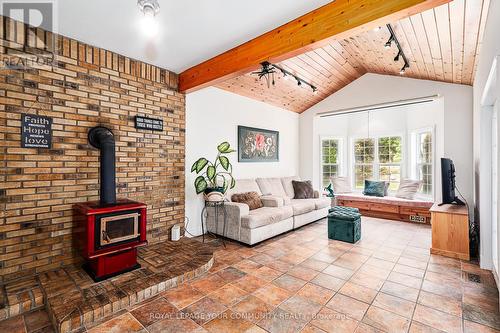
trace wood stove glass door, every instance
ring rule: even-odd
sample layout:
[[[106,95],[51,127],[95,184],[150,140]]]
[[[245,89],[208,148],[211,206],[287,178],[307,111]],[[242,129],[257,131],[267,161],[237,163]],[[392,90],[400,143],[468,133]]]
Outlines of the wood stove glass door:
[[[101,218],[100,222],[101,226],[100,246],[106,246],[114,243],[118,243],[126,240],[133,239],[139,236],[139,231],[138,229],[140,213],[130,213],[130,214],[105,217]]]

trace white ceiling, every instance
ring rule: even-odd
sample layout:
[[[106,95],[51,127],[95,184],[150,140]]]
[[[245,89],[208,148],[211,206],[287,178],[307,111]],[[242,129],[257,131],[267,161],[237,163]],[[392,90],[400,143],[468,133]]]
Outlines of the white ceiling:
[[[159,0],[161,8],[156,18],[159,24],[159,34],[152,39],[145,37],[139,25],[142,14],[138,9],[136,0],[57,0],[57,29],[60,34],[143,61],[165,68],[178,73],[255,37],[260,35],[331,1],[331,0],[170,0]]]

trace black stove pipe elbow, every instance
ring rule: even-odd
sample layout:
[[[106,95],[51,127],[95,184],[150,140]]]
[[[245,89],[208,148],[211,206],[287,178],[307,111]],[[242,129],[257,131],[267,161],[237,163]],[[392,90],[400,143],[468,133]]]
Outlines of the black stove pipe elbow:
[[[116,204],[116,191],[115,158],[115,141],[114,136],[111,130],[105,127],[98,127],[91,128],[88,134],[88,139],[91,146],[100,150],[101,151],[100,158],[100,203],[104,205],[112,204]]]

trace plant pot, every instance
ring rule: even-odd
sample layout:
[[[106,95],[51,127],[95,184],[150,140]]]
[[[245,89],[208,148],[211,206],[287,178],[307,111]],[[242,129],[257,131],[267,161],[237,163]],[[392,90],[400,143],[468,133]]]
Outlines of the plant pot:
[[[214,188],[207,188],[204,192],[205,201],[216,202],[224,201],[225,197],[223,192],[225,188],[221,187],[218,187]]]
[[[218,187],[207,187],[204,192],[207,195],[213,192],[219,192],[223,194],[224,190],[224,188],[220,186]]]

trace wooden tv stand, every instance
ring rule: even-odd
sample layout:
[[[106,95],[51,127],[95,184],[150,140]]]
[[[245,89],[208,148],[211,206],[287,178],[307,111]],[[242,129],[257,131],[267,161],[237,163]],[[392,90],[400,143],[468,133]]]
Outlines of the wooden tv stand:
[[[470,260],[469,237],[469,215],[466,206],[450,205],[448,204],[440,206],[435,203],[430,210],[431,214],[432,236],[432,245],[430,253],[465,260]]]

